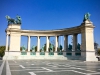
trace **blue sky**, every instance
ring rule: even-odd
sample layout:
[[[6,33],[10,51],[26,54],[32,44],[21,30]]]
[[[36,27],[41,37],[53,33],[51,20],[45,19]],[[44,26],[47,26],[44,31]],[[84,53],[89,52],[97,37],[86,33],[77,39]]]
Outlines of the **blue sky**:
[[[7,21],[5,17],[7,15],[8,15],[12,18],[15,18],[17,14],[21,16],[22,20],[22,24],[21,27],[22,29],[35,30],[46,30],[59,29],[72,27],[80,25],[82,22],[84,14],[88,12],[92,15],[91,16],[90,18],[93,23],[95,26],[94,33],[95,37],[94,37],[96,42],[100,44],[100,12],[100,0],[0,0],[0,35],[0,45],[5,45],[6,39],[6,35],[5,30],[7,27]],[[21,37],[21,45],[23,45],[23,44],[27,46],[27,37]],[[32,37],[31,40],[31,46],[34,45],[36,45],[37,38],[36,37]],[[44,37],[42,37],[41,40],[41,45],[42,45],[46,42],[46,38]],[[64,44],[63,43],[63,37],[60,37],[59,39],[60,43]],[[79,44],[81,42],[80,39],[81,36],[79,34],[78,39]],[[55,38],[53,37],[51,37],[50,40],[51,41],[55,40]],[[71,39],[69,35],[69,44],[71,41]]]

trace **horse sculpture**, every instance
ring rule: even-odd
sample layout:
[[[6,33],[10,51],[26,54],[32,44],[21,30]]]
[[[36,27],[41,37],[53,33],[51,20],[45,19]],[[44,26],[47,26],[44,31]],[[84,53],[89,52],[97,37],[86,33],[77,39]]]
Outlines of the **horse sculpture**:
[[[16,22],[17,24],[21,24],[21,17],[17,15],[16,18]]]
[[[15,19],[9,18],[11,17],[7,15],[6,18],[8,20],[8,24],[15,24],[16,23]]]
[[[8,22],[8,26],[10,24],[21,24],[21,17],[17,15],[16,18],[17,19],[9,18],[11,17],[7,15],[6,18]]]

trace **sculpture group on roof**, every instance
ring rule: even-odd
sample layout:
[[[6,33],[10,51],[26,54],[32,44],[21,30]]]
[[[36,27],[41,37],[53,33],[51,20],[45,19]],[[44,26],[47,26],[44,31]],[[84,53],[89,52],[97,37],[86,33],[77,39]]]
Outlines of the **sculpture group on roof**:
[[[8,22],[8,26],[10,24],[21,24],[21,17],[17,15],[15,19],[11,18],[9,18],[11,17],[7,15],[6,18]],[[90,20],[90,14],[88,13],[87,12],[84,16],[84,17],[83,21]]]
[[[8,22],[8,26],[10,24],[21,24],[21,17],[17,15],[15,19],[11,18],[9,17],[11,16],[6,15],[6,18]]]

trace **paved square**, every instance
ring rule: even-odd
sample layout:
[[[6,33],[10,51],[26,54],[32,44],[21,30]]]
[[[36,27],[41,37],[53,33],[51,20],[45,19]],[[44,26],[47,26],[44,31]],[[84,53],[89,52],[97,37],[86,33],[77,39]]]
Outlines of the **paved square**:
[[[2,71],[1,74],[2,75],[100,75],[100,62],[86,62],[71,60],[72,61],[64,60],[11,60],[7,61],[0,61],[0,70]]]

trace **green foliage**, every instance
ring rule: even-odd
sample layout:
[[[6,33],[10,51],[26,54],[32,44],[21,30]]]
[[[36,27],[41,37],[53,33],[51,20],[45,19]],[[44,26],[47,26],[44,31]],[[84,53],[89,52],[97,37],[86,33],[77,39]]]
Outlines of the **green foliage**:
[[[72,46],[73,45],[69,44],[68,49],[71,50],[72,50]],[[77,47],[77,49],[80,50],[80,44],[78,42]]]
[[[44,53],[46,50],[46,44],[43,45],[45,45],[44,48]]]
[[[37,46],[35,46],[35,52],[37,52]]]
[[[63,49],[62,45],[61,44],[57,49],[58,52],[61,52],[59,51]]]
[[[58,53],[60,50],[60,48],[58,46],[57,49]]]
[[[37,46],[35,46],[35,52],[37,52]],[[29,50],[32,51],[32,49]]]
[[[72,50],[72,45],[70,43],[68,49],[71,50]]]
[[[99,56],[100,54],[100,48],[98,48],[97,53]]]
[[[77,49],[80,50],[80,44],[78,42],[77,46]]]
[[[20,47],[20,51],[22,51],[22,47]]]
[[[46,44],[44,44],[44,51],[46,51]],[[52,43],[53,46],[53,50],[55,51],[55,47]],[[49,48],[50,48],[51,43],[49,43]],[[41,51],[41,50],[40,49],[40,51]],[[48,49],[48,50],[49,50],[49,49]]]
[[[60,45],[60,49],[61,51],[63,47],[61,46],[63,45]]]
[[[94,42],[94,48],[97,49],[99,45],[98,43]]]
[[[5,46],[0,46],[0,57],[3,57],[5,53]]]

